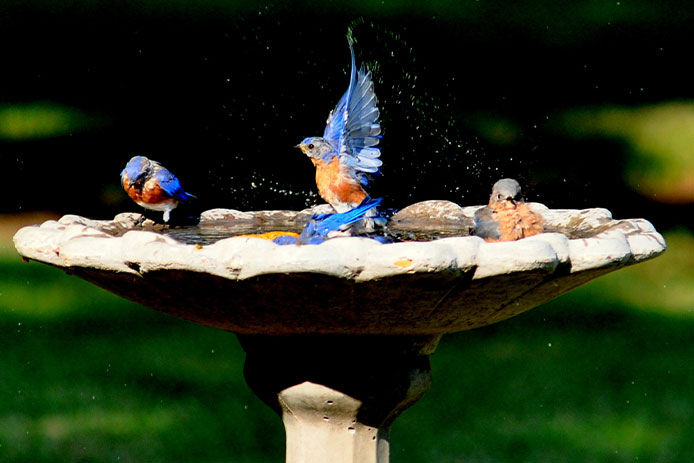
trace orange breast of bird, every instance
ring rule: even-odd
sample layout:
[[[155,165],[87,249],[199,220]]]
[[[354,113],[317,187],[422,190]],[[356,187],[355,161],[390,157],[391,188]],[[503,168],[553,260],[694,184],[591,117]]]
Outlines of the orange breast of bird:
[[[141,201],[148,204],[158,204],[174,200],[161,187],[154,177],[153,178],[147,181],[146,181],[142,189],[141,196]]]
[[[518,203],[516,208],[512,209],[501,209],[495,210],[495,217],[499,225],[500,238],[494,241],[512,241],[539,234],[543,232],[544,222],[541,216],[532,211],[525,203]]]
[[[544,218],[540,215],[531,210],[529,206],[525,203],[520,203],[517,208],[520,219],[520,225],[523,231],[523,237],[528,237],[543,233],[544,229]]]
[[[329,163],[319,160],[313,160],[316,167],[316,182],[319,193],[322,198],[330,204],[343,203],[352,203],[359,204],[368,196],[357,179],[352,178],[341,170],[338,158],[336,155]]]
[[[127,174],[123,174],[122,181],[122,185],[124,189],[130,198],[137,202],[142,202],[142,190],[130,184],[129,178]]]

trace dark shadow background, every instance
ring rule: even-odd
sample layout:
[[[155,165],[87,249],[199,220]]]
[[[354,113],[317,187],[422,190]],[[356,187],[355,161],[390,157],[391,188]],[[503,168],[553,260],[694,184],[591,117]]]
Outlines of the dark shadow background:
[[[692,98],[691,73],[683,71],[691,57],[691,9],[683,2],[647,3],[557,5],[553,2],[435,4],[414,9],[397,3],[381,6],[371,2],[256,6],[212,1],[192,4],[69,2],[58,5],[40,2],[6,2],[0,10],[0,40],[5,43],[0,78],[0,102],[11,105],[48,101],[83,111],[84,119],[56,136],[0,140],[2,211],[45,209],[108,218],[120,211],[136,209],[119,190],[118,174],[131,155],[144,154],[162,162],[181,178],[187,190],[199,196],[198,208],[301,208],[317,201],[311,164],[293,146],[305,136],[322,134],[326,115],[346,88],[349,59],[345,33],[354,30],[358,60],[372,67],[382,111],[384,176],[376,182],[371,194],[387,196],[390,207],[401,207],[414,201],[437,198],[469,205],[485,203],[491,183],[504,176],[516,177],[524,184],[527,197],[554,207],[608,207],[617,217],[647,216],[659,227],[675,225],[671,214],[693,209],[665,206],[625,185],[623,173],[626,152],[619,142],[602,139],[574,141],[551,129],[551,121],[566,108],[596,105],[637,105]],[[483,126],[494,120],[506,121],[495,140]]]

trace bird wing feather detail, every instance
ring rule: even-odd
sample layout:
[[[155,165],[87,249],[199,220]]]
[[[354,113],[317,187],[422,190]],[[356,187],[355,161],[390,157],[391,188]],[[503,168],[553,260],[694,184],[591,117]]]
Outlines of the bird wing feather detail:
[[[488,205],[475,212],[474,216],[475,230],[475,235],[485,239],[491,239],[496,240],[500,239],[501,235],[500,229],[498,221],[494,219],[491,208]]]
[[[178,179],[165,168],[161,168],[156,173],[157,178],[162,189],[172,197],[182,201],[186,201],[192,197],[192,195],[184,191]]]
[[[309,225],[305,231],[310,231],[306,234],[302,232],[302,237],[306,238],[308,234],[313,235],[327,236],[329,232],[339,230],[362,219],[367,212],[381,204],[383,198],[372,199],[367,198],[358,206],[344,213],[330,214],[321,214],[312,218],[313,226]]]
[[[370,180],[368,176],[379,176],[382,163],[380,159],[380,149],[376,147],[380,140],[381,128],[378,122],[379,112],[371,74],[362,67],[357,71],[353,47],[350,42],[351,64],[351,70],[349,87],[329,116],[323,138],[327,140],[338,152],[340,163],[350,176],[358,179],[363,186],[368,186]]]

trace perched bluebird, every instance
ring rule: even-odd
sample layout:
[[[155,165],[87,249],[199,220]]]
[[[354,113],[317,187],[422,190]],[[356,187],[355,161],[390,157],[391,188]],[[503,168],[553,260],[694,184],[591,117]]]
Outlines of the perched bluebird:
[[[374,199],[366,198],[360,205],[346,212],[330,214],[314,214],[298,238],[293,236],[281,236],[274,239],[274,242],[281,245],[292,244],[319,244],[330,238],[338,236],[349,236],[349,229],[351,225],[363,219],[367,213],[380,204],[383,198]]]
[[[475,224],[475,234],[489,242],[512,241],[542,233],[544,221],[540,215],[532,211],[524,201],[521,195],[521,187],[515,179],[505,178],[500,180],[494,184],[488,205],[476,211],[474,218]]]
[[[158,211],[163,211],[163,222],[169,222],[170,212],[178,206],[179,202],[185,202],[195,197],[184,191],[178,179],[169,171],[158,163],[143,156],[135,156],[130,159],[125,168],[121,173],[121,183],[126,192],[137,204],[146,209]]]
[[[380,150],[377,146],[380,138],[381,128],[378,122],[379,112],[370,72],[366,71],[363,66],[357,72],[353,47],[350,40],[349,46],[351,55],[351,70],[349,87],[329,116],[323,136],[305,138],[297,147],[305,153],[316,167],[316,183],[320,196],[339,213],[347,212],[361,204],[368,196],[364,188],[369,186],[370,177],[379,176],[382,163],[379,158]]]

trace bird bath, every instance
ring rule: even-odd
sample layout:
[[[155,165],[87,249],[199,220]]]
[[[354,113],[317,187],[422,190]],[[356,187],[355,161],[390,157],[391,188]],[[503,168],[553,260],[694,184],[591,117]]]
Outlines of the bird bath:
[[[398,415],[422,396],[430,384],[429,358],[442,334],[488,325],[519,314],[606,273],[660,255],[667,245],[646,219],[614,220],[606,209],[552,210],[533,202],[530,206],[545,217],[545,233],[515,242],[488,243],[470,234],[476,207],[462,207],[446,201],[428,201],[405,208],[393,217],[389,225],[395,236],[420,240],[385,244],[363,237],[336,238],[316,246],[280,246],[265,240],[231,235],[275,229],[300,230],[313,210],[243,212],[219,209],[204,212],[197,227],[165,228],[146,222],[138,224],[139,214],[120,214],[112,221],[96,221],[72,215],[19,230],[14,238],[16,248],[24,258],[53,265],[124,297],[178,317],[236,333],[247,355],[243,374],[252,390],[283,417],[287,439],[286,462],[383,463],[389,461],[389,427]]]

